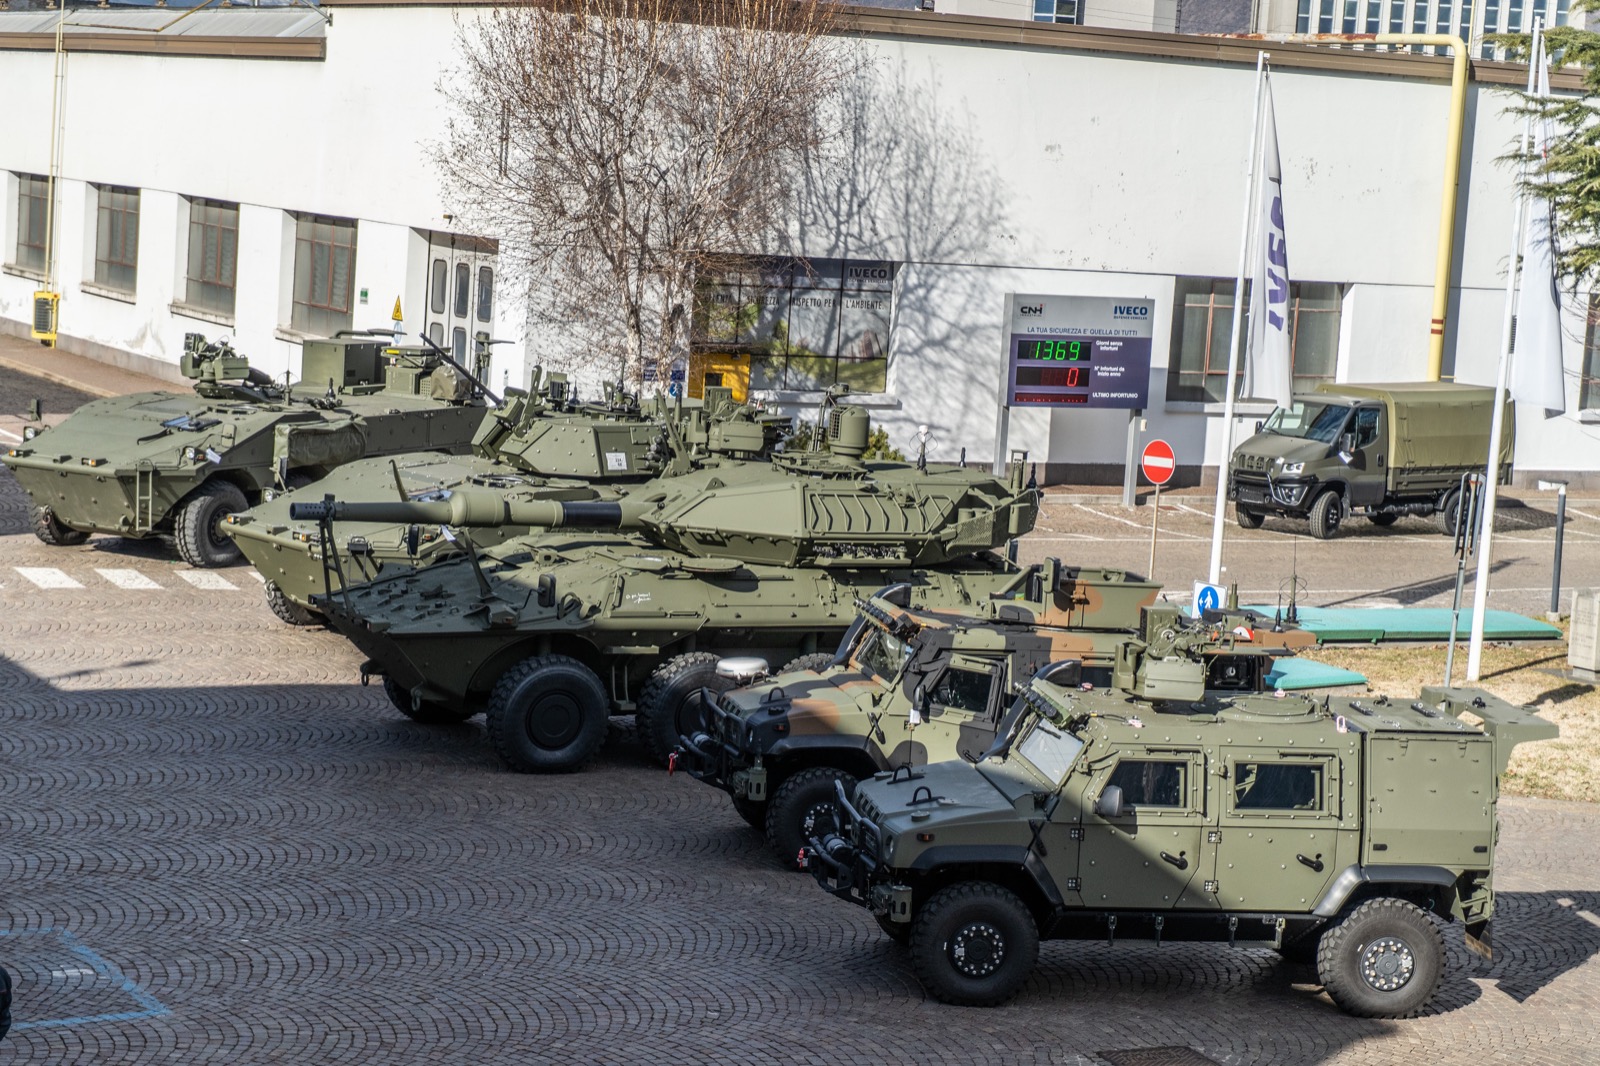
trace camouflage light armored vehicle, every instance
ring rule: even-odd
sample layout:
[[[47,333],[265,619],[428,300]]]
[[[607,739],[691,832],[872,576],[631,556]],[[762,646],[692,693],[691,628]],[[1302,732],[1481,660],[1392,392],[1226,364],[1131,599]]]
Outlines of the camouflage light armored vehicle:
[[[741,817],[762,830],[779,859],[794,866],[801,849],[834,815],[836,781],[851,795],[856,781],[899,767],[916,767],[959,758],[975,762],[988,748],[1017,687],[1050,662],[1070,657],[1081,662],[1080,680],[1098,687],[1110,686],[1117,654],[1142,626],[1158,630],[1151,640],[1195,642],[1205,662],[1207,691],[1254,692],[1266,689],[1274,653],[1315,642],[1305,631],[1271,632],[1259,625],[1248,643],[1231,636],[1241,617],[1187,623],[1175,607],[1152,608],[1160,587],[1112,570],[1068,569],[1051,559],[1016,575],[1013,585],[961,611],[907,608],[904,587],[887,589],[858,605],[860,620],[825,666],[784,672],[766,682],[705,697],[702,727],[680,738],[682,765],[692,776],[728,791]],[[723,672],[738,673],[737,662]]]
[[[1038,500],[1018,461],[1003,478],[975,469],[859,461],[868,429],[863,411],[837,407],[832,414],[832,451],[703,469],[636,488],[621,502],[509,503],[492,493],[462,491],[435,503],[295,505],[295,517],[381,521],[448,524],[459,531],[508,524],[551,528],[420,570],[347,588],[317,602],[332,624],[372,658],[364,669],[410,697],[413,717],[458,721],[487,711],[489,737],[508,764],[521,771],[574,770],[598,750],[611,712],[636,712],[645,745],[663,762],[687,726],[684,707],[702,687],[732,687],[715,673],[719,659],[734,652],[784,659],[835,646],[855,616],[854,600],[889,583],[910,583],[912,604],[969,605],[1010,584],[1015,570],[989,551],[1032,528]]]
[[[612,391],[601,404],[574,403],[563,375],[536,376],[534,393],[513,390],[483,418],[469,456],[421,453],[347,463],[310,488],[278,495],[227,519],[223,529],[266,580],[265,591],[269,606],[280,619],[295,625],[314,624],[320,617],[310,597],[339,588],[339,577],[324,565],[320,525],[290,518],[291,504],[327,494],[345,502],[422,501],[443,499],[459,488],[491,489],[517,501],[617,498],[617,493],[596,486],[633,484],[662,473],[684,472],[712,458],[753,458],[771,451],[789,422],[732,402],[730,390],[712,390],[705,403],[640,405],[631,397]],[[428,564],[461,549],[434,526],[422,529],[396,523],[350,522],[339,525],[340,546],[354,581]],[[482,548],[527,531],[507,524],[474,532],[473,541]]]
[[[308,483],[341,464],[363,457],[425,450],[465,452],[484,415],[478,388],[438,355],[393,348],[389,338],[364,333],[304,343],[303,388],[276,385],[224,342],[209,344],[199,334],[188,334],[181,372],[196,380],[194,396],[159,392],[92,400],[55,428],[37,430],[1,457],[33,500],[35,534],[48,545],[80,545],[95,531],[137,539],[170,532],[183,559],[195,567],[225,566],[238,558],[238,549],[220,530],[222,519],[263,499],[273,489]]]
[[[1412,702],[1369,697],[1332,706],[1328,698],[1207,692],[1205,664],[1193,655],[1131,645],[1116,669],[1117,690],[1081,691],[1075,661],[1047,666],[1020,695],[983,759],[879,775],[838,798],[845,824],[840,832],[813,840],[806,857],[825,890],[870,909],[891,936],[910,945],[914,968],[930,993],[944,1002],[989,1006],[1012,998],[1028,978],[1042,939],[1213,941],[1273,946],[1292,959],[1314,962],[1327,993],[1346,1012],[1365,1017],[1408,1017],[1426,1007],[1439,982],[1445,951],[1435,921],[1462,923],[1469,948],[1490,953],[1498,782],[1514,744],[1556,736],[1555,726],[1479,690],[1427,688]]]

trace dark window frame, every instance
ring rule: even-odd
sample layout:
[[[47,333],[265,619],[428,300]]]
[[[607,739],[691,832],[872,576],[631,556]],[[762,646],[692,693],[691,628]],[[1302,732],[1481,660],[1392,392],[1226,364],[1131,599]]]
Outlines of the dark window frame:
[[[47,271],[50,185],[49,178],[37,175],[18,173],[18,217],[17,238],[13,253],[13,261],[18,266],[43,272]]]
[[[97,285],[131,294],[137,287],[138,234],[141,206],[140,190],[136,188],[110,185],[96,185],[96,215],[94,281]]]
[[[1227,341],[1231,336],[1233,278],[1180,277],[1176,286],[1167,382],[1167,403],[1224,403],[1228,361]],[[1339,339],[1346,286],[1338,283],[1308,281],[1290,283],[1291,351],[1294,391],[1307,391],[1318,382],[1335,380]],[[1313,355],[1300,347],[1304,328],[1311,324],[1310,315],[1333,315],[1332,351],[1328,356],[1326,373],[1311,371],[1308,365]],[[1199,370],[1185,365],[1184,337],[1187,313],[1203,308],[1206,319],[1204,326],[1205,343]],[[1241,323],[1240,345],[1248,344],[1250,315],[1248,302],[1253,282],[1245,279],[1245,308]],[[1331,308],[1307,307],[1307,301],[1323,299],[1306,288],[1332,288]],[[1226,322],[1228,335],[1214,345],[1215,331],[1220,319]],[[1243,352],[1234,379],[1236,389],[1244,374]],[[1190,296],[1205,295],[1204,303],[1190,304]],[[1198,376],[1201,380],[1198,386],[1183,381]],[[1213,398],[1212,388],[1219,390]]]
[[[309,213],[295,213],[295,248],[290,327],[297,331],[309,334],[331,335],[339,329],[350,328],[353,321],[358,234],[357,220]],[[339,285],[342,270],[344,285]]]
[[[185,269],[184,303],[192,307],[232,315],[236,300],[240,204],[200,197],[189,197],[188,259]],[[200,254],[196,255],[197,230]]]

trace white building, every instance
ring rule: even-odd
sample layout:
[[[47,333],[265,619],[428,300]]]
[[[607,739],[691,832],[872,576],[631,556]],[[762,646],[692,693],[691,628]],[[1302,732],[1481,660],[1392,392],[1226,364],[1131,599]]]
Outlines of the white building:
[[[761,338],[722,337],[721,356],[740,352],[757,394],[796,409],[814,404],[820,383],[849,379],[903,449],[920,423],[932,426],[940,459],[995,454],[1008,294],[1095,296],[1151,301],[1152,349],[1145,432],[1171,440],[1189,477],[1220,454],[1220,404],[1256,46],[1241,42],[910,12],[860,11],[855,17],[880,84],[841,209],[795,221],[798,244],[814,266],[803,286],[792,277],[728,279],[721,296],[781,307],[820,341],[776,357]],[[519,382],[532,362],[560,362],[525,339],[526,309],[495,298],[494,236],[459,234],[426,150],[446,121],[436,84],[449,59],[456,18],[473,19],[480,5],[330,0],[321,9],[203,11],[163,34],[70,28],[61,97],[53,246],[62,348],[172,375],[186,332],[226,333],[268,372],[297,371],[301,336],[348,326],[388,326],[398,298],[406,329],[464,343],[478,329],[522,342],[496,348],[494,380]],[[1449,88],[1445,58],[1272,47],[1300,380],[1417,380],[1425,376]],[[1491,383],[1498,353],[1513,176],[1496,161],[1517,133],[1496,90],[1524,77],[1512,66],[1475,62],[1469,94],[1445,361],[1458,380]],[[1,165],[0,327],[25,335],[34,291],[44,286],[44,182],[50,170],[54,13],[0,13]],[[1583,306],[1568,311],[1569,414],[1548,420],[1524,411],[1518,422],[1518,473],[1600,471],[1600,359],[1586,337]],[[1050,479],[1121,478],[1128,413],[1065,408],[1014,412],[1008,443],[1042,461]],[[160,26],[175,12],[82,13],[82,22]]]

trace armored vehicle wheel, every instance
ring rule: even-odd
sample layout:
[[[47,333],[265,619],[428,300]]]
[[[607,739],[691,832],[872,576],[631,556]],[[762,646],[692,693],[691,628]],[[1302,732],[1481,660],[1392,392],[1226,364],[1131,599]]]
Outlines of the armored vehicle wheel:
[[[394,707],[411,720],[424,724],[446,725],[466,722],[476,714],[476,710],[460,710],[435,701],[423,701],[420,706],[413,707],[411,694],[386,675],[382,678],[384,692]]]
[[[220,525],[229,514],[248,508],[248,501],[241,490],[226,480],[214,479],[201,484],[179,507],[173,524],[178,552],[184,561],[197,568],[214,568],[228,565],[241,558],[241,552],[235,543],[221,531]]]
[[[942,1002],[974,1006],[994,1006],[1012,999],[1020,989],[1037,959],[1039,938],[1033,917],[1021,900],[1009,890],[988,882],[965,882],[946,887],[930,898],[913,920],[910,945],[913,968],[929,993]]]
[[[318,624],[322,617],[317,613],[296,603],[287,596],[276,583],[269,582],[264,586],[267,603],[273,614],[286,623],[293,626],[310,626]]]
[[[1264,517],[1262,513],[1251,510],[1235,505],[1235,515],[1238,526],[1245,529],[1257,529],[1263,525]]]
[[[84,543],[89,537],[88,533],[71,528],[60,521],[49,507],[39,507],[33,511],[33,529],[38,539],[46,544],[54,546],[72,546]]]
[[[1415,1016],[1428,1004],[1439,984],[1443,958],[1442,938],[1427,914],[1413,903],[1393,898],[1378,898],[1360,904],[1320,938],[1317,959],[1319,976],[1330,997],[1344,1011],[1356,1017],[1403,1018]]]
[[[703,687],[720,693],[736,686],[736,680],[717,675],[718,655],[708,652],[691,652],[678,655],[656,668],[645,685],[638,702],[637,722],[639,734],[651,758],[663,765],[678,746],[680,735],[692,733],[701,727],[699,704],[691,698]]]
[[[911,938],[912,924],[907,922],[896,922],[884,915],[874,915],[875,921],[883,932],[898,945],[903,946],[909,945]]]
[[[834,652],[816,652],[797,657],[785,664],[779,672],[784,674],[803,671],[820,672],[826,669],[832,664],[834,657]]]
[[[797,869],[800,850],[807,845],[813,835],[824,835],[836,828],[838,815],[835,782],[842,782],[847,796],[853,795],[857,781],[855,776],[843,770],[830,767],[815,767],[795,773],[779,786],[769,801],[765,825],[766,839],[778,857],[789,869]]]
[[[732,797],[733,807],[743,820],[753,828],[760,830],[764,829],[768,804],[764,801],[753,801],[745,797]]]
[[[1383,528],[1389,527],[1395,524],[1399,516],[1395,514],[1390,514],[1380,513],[1367,516],[1369,521],[1374,525]]]
[[[495,750],[511,768],[519,772],[570,772],[581,768],[599,749],[607,737],[609,700],[600,679],[586,665],[566,655],[531,656],[506,671],[495,685],[487,706],[488,735]]]
[[[1330,489],[1318,496],[1311,507],[1308,515],[1311,534],[1318,539],[1330,539],[1336,534],[1343,515],[1342,500],[1337,490]]]

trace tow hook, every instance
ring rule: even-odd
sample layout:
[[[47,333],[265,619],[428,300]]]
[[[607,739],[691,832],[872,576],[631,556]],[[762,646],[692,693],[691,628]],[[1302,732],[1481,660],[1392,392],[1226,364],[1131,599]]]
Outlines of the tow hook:
[[[680,752],[674,751],[668,756],[667,771],[670,778],[675,772],[679,757]]]

